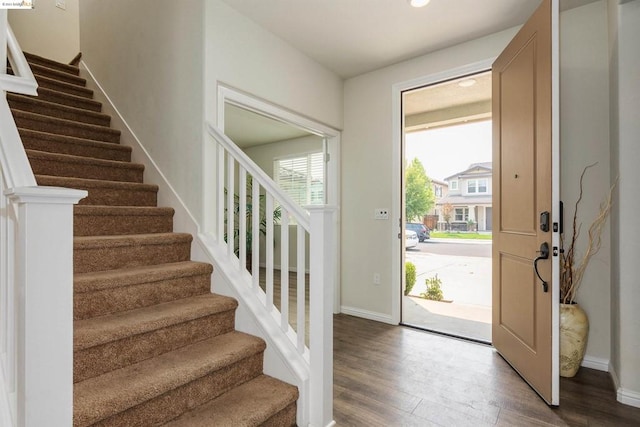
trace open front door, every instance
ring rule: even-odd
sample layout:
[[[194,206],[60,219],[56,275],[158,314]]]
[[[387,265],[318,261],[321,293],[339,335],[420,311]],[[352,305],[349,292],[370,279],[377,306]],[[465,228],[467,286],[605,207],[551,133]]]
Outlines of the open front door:
[[[549,404],[557,405],[559,398],[558,349],[558,317],[559,303],[557,258],[554,249],[557,245],[558,231],[557,193],[559,176],[557,141],[557,47],[557,23],[558,9],[557,0],[543,0],[542,4],[493,64],[493,207],[493,318],[492,341],[497,350],[541,396]]]

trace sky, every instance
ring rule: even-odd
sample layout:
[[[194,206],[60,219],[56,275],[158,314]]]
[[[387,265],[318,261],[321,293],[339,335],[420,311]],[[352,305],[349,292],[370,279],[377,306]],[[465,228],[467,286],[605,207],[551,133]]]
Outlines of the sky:
[[[410,133],[406,135],[405,144],[405,155],[407,163],[417,157],[422,163],[429,178],[440,180],[465,170],[473,163],[488,162],[492,161],[492,141],[491,120],[484,121]]]

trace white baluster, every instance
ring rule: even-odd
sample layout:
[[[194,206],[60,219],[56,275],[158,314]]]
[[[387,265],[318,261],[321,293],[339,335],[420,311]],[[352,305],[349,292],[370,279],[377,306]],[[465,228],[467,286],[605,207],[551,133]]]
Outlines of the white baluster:
[[[234,231],[235,225],[235,180],[234,182],[235,174],[235,160],[230,154],[227,158],[227,211],[226,215],[227,221],[227,252],[230,260],[234,257],[235,242],[235,235]]]
[[[281,328],[284,332],[288,332],[289,322],[288,316],[289,314],[289,212],[281,206],[281,257],[280,267],[281,295],[281,302],[280,306],[281,314]]]
[[[273,309],[274,266],[274,220],[273,209],[274,211],[273,196],[267,192],[265,199],[266,221],[266,237],[265,241],[266,257],[266,305],[267,311],[271,312]]]
[[[225,150],[222,145],[217,144],[216,169],[216,225],[215,229],[218,242],[221,246],[224,242],[223,235],[224,237],[224,221],[225,213],[224,208],[225,204],[224,197],[224,170]]]
[[[246,234],[247,230],[246,217],[246,203],[247,197],[246,186],[247,188],[246,179],[246,169],[239,164],[239,212],[238,216],[239,226],[239,262],[240,270],[246,269]]]
[[[306,231],[302,226],[298,225],[297,230],[297,302],[297,326],[296,330],[297,336],[297,349],[300,354],[304,354],[305,348],[306,326],[306,271],[305,267],[306,261]]]
[[[252,283],[254,291],[257,291],[259,287],[259,252],[260,230],[260,186],[256,179],[252,177],[252,240]]]

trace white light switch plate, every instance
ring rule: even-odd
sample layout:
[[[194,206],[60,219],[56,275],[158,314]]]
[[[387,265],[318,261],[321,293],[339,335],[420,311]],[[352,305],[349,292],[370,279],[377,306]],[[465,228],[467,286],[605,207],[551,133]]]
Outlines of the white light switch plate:
[[[374,211],[374,219],[379,220],[388,220],[389,218],[389,210],[385,208],[376,208]]]

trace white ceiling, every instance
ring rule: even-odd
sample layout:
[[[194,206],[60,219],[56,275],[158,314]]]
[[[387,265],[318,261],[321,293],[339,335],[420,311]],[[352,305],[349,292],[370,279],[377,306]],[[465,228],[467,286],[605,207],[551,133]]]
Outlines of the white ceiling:
[[[539,4],[540,0],[432,0],[426,7],[418,9],[411,7],[406,0],[223,0],[230,6],[344,78],[348,78],[431,52],[522,24]],[[596,0],[561,0],[561,9],[567,9],[590,3]]]

